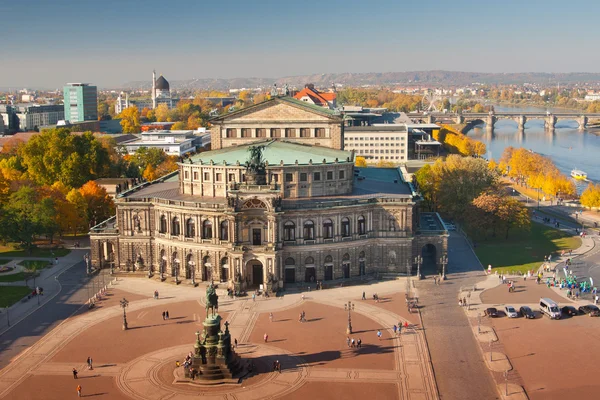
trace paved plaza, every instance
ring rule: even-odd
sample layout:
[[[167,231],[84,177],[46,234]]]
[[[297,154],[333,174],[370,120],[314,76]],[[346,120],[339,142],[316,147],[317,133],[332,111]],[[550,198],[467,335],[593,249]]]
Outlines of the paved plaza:
[[[69,318],[16,358],[0,372],[0,397],[14,399],[64,399],[77,397],[76,386],[82,385],[82,395],[102,399],[181,399],[202,397],[212,399],[338,398],[361,399],[374,396],[389,399],[438,399],[438,395],[424,335],[418,313],[408,313],[405,303],[406,282],[402,279],[361,286],[345,287],[286,295],[282,297],[228,299],[220,288],[219,314],[228,321],[232,337],[240,342],[236,351],[245,359],[252,360],[256,366],[255,371],[238,385],[220,385],[206,388],[174,383],[175,363],[192,350],[196,331],[201,330],[205,315],[203,286],[198,288],[157,284],[153,279],[125,278],[115,283],[98,307]],[[343,306],[349,300],[356,304],[352,313],[353,339],[362,339],[362,348],[351,348],[346,345],[348,315]],[[118,303],[125,296],[130,302],[126,312],[130,329],[122,331],[122,310]],[[392,325],[407,321],[410,327],[396,337],[392,330]],[[272,372],[271,367],[274,360],[281,361],[282,373]],[[88,370],[85,363],[88,356],[93,357],[94,369]],[[155,289],[161,291],[159,300],[151,298]],[[72,368],[79,370],[79,380],[73,379]],[[300,312],[305,312],[306,322],[299,322]],[[162,311],[169,311],[169,320],[163,320]],[[379,303],[371,299],[372,292],[379,295]],[[368,300],[360,300],[364,289]]]

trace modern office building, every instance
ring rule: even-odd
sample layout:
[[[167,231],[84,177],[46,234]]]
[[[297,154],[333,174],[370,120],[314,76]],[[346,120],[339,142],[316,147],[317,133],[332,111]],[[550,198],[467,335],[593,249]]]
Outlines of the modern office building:
[[[342,117],[328,109],[287,97],[275,97],[262,103],[220,116],[212,120],[211,139],[213,150],[197,154],[180,163],[178,171],[152,182],[146,182],[116,196],[116,215],[91,229],[91,259],[94,266],[176,282],[219,281],[230,287],[276,289],[302,282],[312,283],[342,279],[364,279],[365,275],[426,272],[437,273],[443,271],[442,256],[447,250],[448,233],[437,213],[421,213],[418,204],[421,198],[411,183],[405,180],[399,168],[354,168],[354,152],[342,150],[344,130]]]
[[[64,119],[73,122],[78,122],[98,120],[98,111],[97,90],[97,86],[92,86],[86,83],[69,83],[64,88]]]
[[[19,104],[13,105],[0,105],[0,115],[5,125],[7,125],[9,134],[19,131],[30,131],[39,130],[42,126],[51,125],[55,125],[59,121],[64,119],[64,109],[62,105]]]
[[[140,138],[126,143],[124,145],[128,153],[132,154],[142,147],[149,148],[158,148],[162,150],[168,155],[181,156],[196,151],[196,147],[197,141],[201,143],[201,139],[196,137],[192,130],[175,130],[173,131],[165,130],[159,131],[146,131],[141,133]]]

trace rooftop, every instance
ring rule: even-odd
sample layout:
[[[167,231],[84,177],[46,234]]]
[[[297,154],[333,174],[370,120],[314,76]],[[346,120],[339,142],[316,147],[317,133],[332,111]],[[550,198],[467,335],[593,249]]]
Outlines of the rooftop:
[[[379,125],[363,126],[357,126],[345,127],[343,131],[352,133],[353,132],[406,132],[408,127],[404,124],[377,124]]]
[[[248,150],[249,146],[265,146],[262,153],[263,159],[270,165],[279,165],[282,161],[284,165],[291,165],[297,163],[300,165],[316,164],[341,162],[353,162],[353,154],[347,151],[337,150],[325,147],[306,145],[277,140],[267,140],[259,142],[253,142],[249,144],[205,152],[191,157],[192,162],[208,164],[212,161],[216,164],[223,165],[237,165],[238,161],[242,166],[249,158],[250,154]]]

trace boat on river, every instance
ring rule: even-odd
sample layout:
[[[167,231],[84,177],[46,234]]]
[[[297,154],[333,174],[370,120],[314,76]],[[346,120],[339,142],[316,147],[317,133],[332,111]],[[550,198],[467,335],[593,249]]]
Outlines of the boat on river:
[[[575,169],[574,168],[571,172],[571,177],[572,177],[577,180],[587,180],[587,173],[581,170]]]

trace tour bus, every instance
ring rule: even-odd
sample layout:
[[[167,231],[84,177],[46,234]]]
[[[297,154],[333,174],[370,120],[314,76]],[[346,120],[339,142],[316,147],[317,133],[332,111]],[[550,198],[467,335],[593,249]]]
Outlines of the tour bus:
[[[540,298],[540,312],[546,315],[552,319],[561,319],[561,313],[560,309],[556,303],[552,300],[548,298]]]

